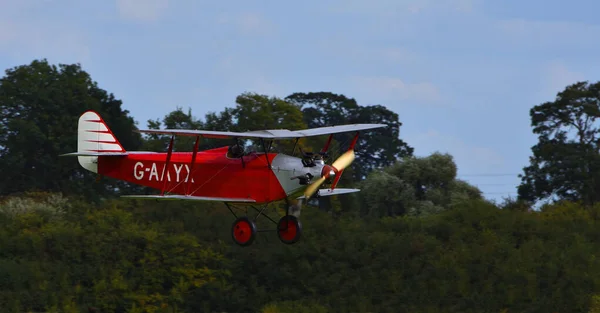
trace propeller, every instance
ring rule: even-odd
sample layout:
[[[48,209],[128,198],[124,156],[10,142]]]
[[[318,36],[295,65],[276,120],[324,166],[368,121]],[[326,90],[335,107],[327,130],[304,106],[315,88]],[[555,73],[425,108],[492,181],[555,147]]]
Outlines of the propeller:
[[[339,174],[347,167],[352,163],[355,157],[354,151],[351,149],[343,154],[330,165],[324,165],[321,171],[321,177],[306,188],[304,195],[306,197],[307,201],[329,177],[335,176]]]

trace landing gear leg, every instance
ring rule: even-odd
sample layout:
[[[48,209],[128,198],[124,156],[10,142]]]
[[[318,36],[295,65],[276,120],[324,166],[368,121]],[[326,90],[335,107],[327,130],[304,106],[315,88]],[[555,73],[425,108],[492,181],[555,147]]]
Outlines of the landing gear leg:
[[[293,215],[299,220],[302,207],[302,203],[303,199],[299,199],[301,200],[294,200],[286,202],[286,204],[288,207],[286,214],[287,215]]]
[[[245,247],[250,245],[254,242],[258,232],[273,231],[277,231],[272,229],[268,230],[258,228],[256,222],[259,216],[263,216],[276,225],[277,222],[264,213],[268,209],[268,204],[264,204],[260,209],[252,205],[241,208],[226,202],[224,204],[236,219],[233,223],[231,229],[231,235],[233,240],[237,245]],[[258,214],[255,216],[249,216],[248,208],[254,209]],[[243,216],[238,216],[233,209],[246,211]]]

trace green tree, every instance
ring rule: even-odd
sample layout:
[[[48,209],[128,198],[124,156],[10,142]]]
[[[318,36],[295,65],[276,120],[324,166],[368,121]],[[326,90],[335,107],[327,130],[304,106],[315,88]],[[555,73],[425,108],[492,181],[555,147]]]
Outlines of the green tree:
[[[82,68],[79,64],[67,64],[51,65],[44,59],[33,61],[29,64],[8,69],[0,80],[0,171],[3,177],[0,181],[0,194],[7,194],[32,190],[57,191],[69,194],[85,195],[89,197],[105,196],[113,193],[116,188],[125,189],[130,185],[110,180],[101,184],[94,184],[94,176],[80,167],[77,161],[71,158],[58,158],[59,154],[77,151],[77,122],[80,115],[87,110],[95,110],[100,114],[121,142],[125,149],[137,149],[142,143],[141,135],[132,132],[136,125],[128,111],[121,108],[122,102],[106,91],[100,88]]]
[[[224,111],[218,113],[214,112],[210,112],[205,115],[205,124],[204,126],[206,130],[221,131],[233,131],[236,127],[234,120],[236,112],[231,108],[225,108]]]
[[[323,313],[328,312],[327,308],[319,304],[312,303],[309,301],[285,301],[285,300],[278,303],[271,303],[267,305],[262,308],[261,313]]]
[[[355,148],[357,161],[345,170],[339,182],[339,186],[350,187],[366,178],[372,170],[393,164],[399,158],[412,155],[415,150],[399,138],[401,124],[398,114],[381,105],[360,106],[355,99],[329,92],[311,92],[307,93],[294,93],[284,98],[302,109],[304,121],[309,128],[321,127],[345,124],[366,123],[378,123],[387,124],[388,127],[365,131],[360,134]],[[334,134],[329,150],[330,154],[328,163],[334,162],[337,157],[347,149],[355,134],[351,133]],[[347,195],[339,198],[341,211],[345,212],[358,210],[357,203],[355,195]],[[319,151],[325,144],[327,136],[311,140],[310,148]],[[336,206],[332,198],[319,198],[319,207],[326,209],[330,209]]]
[[[288,129],[293,130],[306,128],[302,118],[302,113],[297,106],[276,97],[271,97],[254,93],[244,93],[236,97],[236,106],[232,108],[226,108],[220,113],[210,112],[205,115],[204,121],[198,119],[192,115],[191,108],[186,114],[180,107],[169,113],[161,120],[148,120],[148,128],[153,129],[167,128],[172,129],[198,129],[241,132],[274,129]],[[152,134],[147,137],[147,149],[163,151],[167,149],[170,136]],[[200,150],[235,144],[233,139],[216,139],[202,138],[200,142]],[[175,151],[192,151],[195,137],[177,137],[175,141]],[[294,144],[292,140],[276,141],[270,146],[274,150],[279,150],[283,152],[291,153]],[[249,148],[260,152],[264,151],[262,144],[259,140],[252,140]],[[246,145],[244,141],[240,139],[239,144]],[[268,148],[269,144],[266,140],[264,148]]]
[[[482,199],[482,194],[480,190],[464,181],[456,179],[457,168],[452,156],[448,154],[435,153],[426,157],[407,157],[379,171],[372,172],[362,184],[361,196],[363,200],[361,212],[366,215],[375,216],[417,215],[422,216],[436,213],[457,206],[466,201]]]
[[[176,109],[163,117],[162,121],[158,119],[152,120],[148,120],[147,125],[148,129],[159,129],[163,128],[168,129],[204,129],[204,123],[195,117],[193,117],[191,107],[186,114],[181,107],[177,107]],[[145,134],[144,149],[149,151],[166,152],[171,138],[171,135],[149,134]],[[173,150],[182,152],[187,151],[192,151],[196,138],[188,136],[175,136]],[[203,150],[207,148],[208,144],[205,139],[201,139],[199,147],[199,150]]]
[[[104,312],[182,312],[188,294],[211,284],[226,284],[228,260],[189,233],[170,229],[167,221],[154,222],[134,216],[135,207],[127,206],[123,200],[105,203],[101,206],[87,206],[78,201],[50,194],[46,198],[36,195],[21,198],[11,197],[0,203],[0,306],[18,312],[41,311],[64,312],[81,312],[92,306]]]
[[[296,130],[306,127],[303,121],[302,113],[298,107],[282,99],[254,93],[243,93],[236,98],[236,107],[231,111],[236,121],[235,127],[239,131],[248,131],[266,129],[285,129]]]
[[[558,93],[555,101],[543,103],[534,107],[530,110],[531,122],[534,134],[538,135],[538,143],[532,147],[533,154],[530,158],[530,165],[524,168],[524,172],[521,176],[522,182],[518,188],[519,198],[528,201],[535,201],[547,199],[554,197],[567,200],[582,201],[587,204],[597,203],[600,197],[600,129],[595,122],[600,116],[600,83],[578,82],[568,86],[562,91]]]
[[[365,215],[378,217],[403,215],[407,213],[410,208],[417,204],[414,188],[408,183],[400,178],[385,171],[373,171],[362,184],[361,195],[365,203],[361,209],[361,213]]]
[[[345,171],[344,177],[350,180],[359,181],[365,178],[371,170],[390,165],[399,158],[412,155],[415,150],[399,138],[401,124],[398,114],[381,105],[359,106],[355,99],[329,92],[312,92],[308,93],[294,93],[284,98],[301,108],[306,125],[311,128],[344,124],[367,123],[378,123],[387,124],[388,127],[371,130],[361,133],[357,144],[356,155],[360,162],[353,163],[351,171]],[[346,150],[355,133],[334,134],[334,139],[338,144],[338,149]],[[335,150],[331,152],[342,153]],[[318,149],[322,148],[321,144]]]
[[[240,95],[236,99],[236,106],[230,112],[230,116],[235,120],[235,124],[231,123],[232,127],[237,131],[246,131],[276,129],[282,129],[297,130],[306,128],[300,108],[285,100],[275,97],[270,97],[263,95],[252,93],[245,93]],[[273,143],[272,148],[283,153],[291,153],[294,145],[293,140],[281,140]],[[258,152],[263,150],[262,144],[257,140],[252,140]],[[222,113],[221,116],[228,114]]]

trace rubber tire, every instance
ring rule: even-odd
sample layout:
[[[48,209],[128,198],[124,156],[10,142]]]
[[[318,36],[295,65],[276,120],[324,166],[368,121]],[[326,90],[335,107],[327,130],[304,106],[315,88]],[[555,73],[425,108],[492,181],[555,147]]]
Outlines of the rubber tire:
[[[232,225],[231,231],[231,235],[234,242],[240,246],[248,246],[252,244],[256,237],[257,229],[256,224],[251,220],[248,217],[244,216],[245,217],[240,217],[235,220]],[[239,241],[236,237],[235,235],[236,227],[240,225],[240,223],[247,223],[250,229],[250,237],[247,241],[243,242]]]
[[[293,244],[299,241],[301,237],[302,233],[302,225],[300,221],[296,217],[292,215],[288,215],[282,217],[279,221],[277,227],[278,227],[277,232],[280,241],[286,244]],[[286,234],[281,232],[286,232],[286,222],[288,222],[288,226],[293,226],[296,230],[295,236],[293,238],[289,238]],[[289,225],[290,221],[292,225]]]

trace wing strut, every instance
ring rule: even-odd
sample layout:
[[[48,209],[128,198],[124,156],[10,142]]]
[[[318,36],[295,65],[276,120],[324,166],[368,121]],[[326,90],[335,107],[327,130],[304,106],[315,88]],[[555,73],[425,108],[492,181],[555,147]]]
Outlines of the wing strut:
[[[168,148],[165,165],[163,170],[162,172],[161,179],[163,182],[163,186],[161,192],[161,196],[164,195],[167,183],[167,179],[165,179],[165,172],[167,172],[167,177],[168,175],[168,169],[170,164],[170,160],[172,153],[173,146],[174,140],[175,135],[172,135],[171,138]]]
[[[242,153],[241,157],[240,157],[243,169],[244,167],[245,169],[244,153]],[[236,136],[235,141],[238,148],[241,148],[239,141],[239,137],[238,139]]]
[[[268,155],[268,151],[265,145],[264,141],[265,140],[261,138],[260,140],[264,150],[265,156],[268,166],[268,167],[270,170],[271,166]],[[269,151],[271,147],[273,141],[270,141],[269,147]]]
[[[296,147],[300,138],[296,138],[295,142],[294,143],[293,149],[291,155],[292,156],[294,155]]]
[[[190,188],[192,184],[193,179],[192,177],[193,169],[195,162],[196,157],[198,150],[200,138],[200,136],[196,136],[196,139],[192,155],[192,157],[190,166],[190,170],[188,174],[188,179],[189,179],[186,190],[186,195],[190,195]]]
[[[338,176],[337,174],[334,178],[334,181],[332,182],[330,190],[334,190],[338,182],[339,181],[344,170],[345,169],[343,169],[339,171]],[[356,144],[359,134],[359,132],[357,131],[349,147],[348,151],[353,150]]]
[[[321,155],[324,155],[328,150],[330,144],[333,137],[333,134],[330,134],[328,139],[326,143],[320,152]]]

